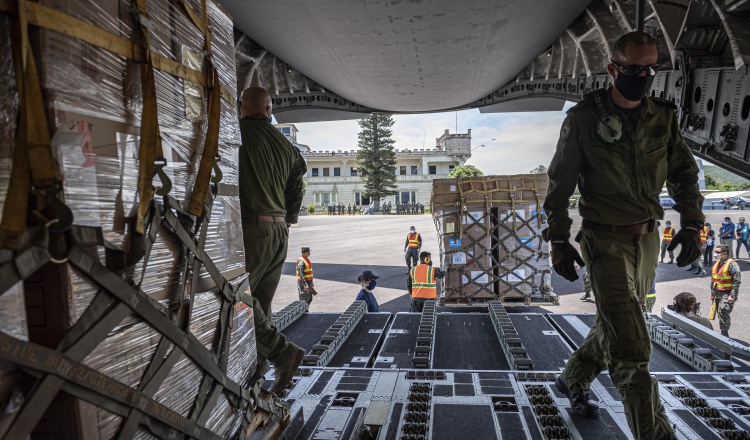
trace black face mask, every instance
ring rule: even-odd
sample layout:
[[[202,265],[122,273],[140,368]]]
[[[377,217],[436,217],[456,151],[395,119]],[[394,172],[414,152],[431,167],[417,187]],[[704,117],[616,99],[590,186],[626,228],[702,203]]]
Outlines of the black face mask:
[[[640,101],[646,94],[652,85],[654,78],[653,76],[627,76],[619,72],[615,82],[615,86],[620,93],[629,101]]]

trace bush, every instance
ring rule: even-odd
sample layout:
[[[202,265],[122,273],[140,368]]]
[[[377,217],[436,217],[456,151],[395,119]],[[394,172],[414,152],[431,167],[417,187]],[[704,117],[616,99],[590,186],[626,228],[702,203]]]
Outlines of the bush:
[[[312,204],[308,206],[308,213],[315,213],[315,208],[314,204]]]

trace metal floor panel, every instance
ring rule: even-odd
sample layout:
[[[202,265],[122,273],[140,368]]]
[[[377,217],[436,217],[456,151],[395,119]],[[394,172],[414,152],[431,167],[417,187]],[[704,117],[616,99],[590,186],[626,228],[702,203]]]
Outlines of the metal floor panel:
[[[337,313],[305,313],[283,331],[288,340],[302,348],[308,353],[312,348],[320,339],[320,338],[341,315]]]
[[[391,314],[387,313],[368,313],[362,318],[334,357],[328,364],[329,367],[346,367],[361,368],[366,367],[369,360],[373,354],[378,342],[383,336],[384,330],[389,320]]]
[[[568,314],[554,315],[550,314],[546,316],[553,321],[577,347],[584,341],[586,335],[581,332],[583,331],[587,332],[594,323],[595,315],[591,314],[579,315],[572,315]],[[652,353],[648,369],[652,372],[685,372],[696,371],[692,367],[659,345],[652,343]]]
[[[493,370],[506,370],[510,368],[502,350],[502,346],[488,314],[438,314],[436,322],[436,334],[433,354],[432,369]]]
[[[373,367],[377,368],[408,368],[412,367],[412,359],[416,344],[417,332],[421,317],[421,313],[397,313],[392,324],[387,333],[383,345],[378,354],[378,359]]]
[[[469,437],[476,439],[489,439],[498,438],[496,432],[494,421],[494,413],[491,406],[487,405],[463,405],[435,404],[433,409],[432,428],[430,432],[432,440],[452,440]]]
[[[565,362],[570,356],[572,352],[570,348],[557,331],[542,314],[510,314],[509,316],[522,341],[533,363],[534,370],[541,371],[559,371],[565,366]]]

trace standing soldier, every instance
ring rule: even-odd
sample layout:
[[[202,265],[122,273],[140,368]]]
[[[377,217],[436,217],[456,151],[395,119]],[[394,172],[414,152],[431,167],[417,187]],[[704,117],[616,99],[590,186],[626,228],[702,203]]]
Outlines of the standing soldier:
[[[702,259],[700,255],[691,265],[689,269],[692,273],[698,276],[703,276],[707,274],[701,263]],[[705,251],[707,244],[708,239],[709,227],[705,225],[700,229],[699,233],[701,245],[701,255]]]
[[[663,263],[665,255],[667,248],[671,242],[675,232],[674,228],[672,228],[670,221],[666,221],[666,226],[663,231],[661,246],[660,263]],[[669,251],[669,255],[670,259],[669,264],[673,264],[674,260],[674,251]]]
[[[311,251],[309,247],[301,247],[302,256],[297,260],[296,271],[297,283],[299,299],[305,301],[309,305],[312,301],[314,295],[318,295],[313,283],[313,269],[312,264],[309,259]]]
[[[698,187],[698,167],[681,134],[673,102],[647,95],[659,67],[656,41],[645,32],[629,32],[615,42],[607,69],[615,86],[588,93],[568,114],[562,125],[556,151],[548,170],[549,190],[544,205],[549,227],[542,233],[551,244],[551,261],[555,271],[570,282],[578,279],[574,264],[586,265],[596,297],[596,321],[584,341],[570,357],[555,385],[570,401],[572,412],[581,417],[596,417],[600,408],[589,396],[591,382],[606,368],[620,394],[628,424],[636,440],[660,440],[675,438],[674,430],[659,399],[657,382],[648,369],[652,346],[642,308],[645,297],[654,280],[659,257],[660,237],[656,222],[665,216],[658,197],[665,183],[675,203],[674,210],[680,214],[681,228],[674,236],[668,250],[682,246],[676,262],[682,268],[700,256],[700,229],[703,225],[702,196]],[[569,199],[577,187],[580,191],[579,210],[583,225],[576,237],[583,255],[569,242],[573,222],[568,213]]]
[[[445,273],[441,269],[432,267],[431,253],[427,252],[421,252],[419,256],[421,263],[410,270],[409,284],[407,288],[411,293],[411,312],[422,312],[425,300],[433,300],[437,299],[437,288],[436,279],[445,277]]]
[[[647,313],[652,313],[653,307],[655,303],[656,299],[656,293],[655,280],[651,287],[646,296],[644,304],[645,311],[649,312]]]
[[[405,248],[404,248],[406,264],[409,271],[412,267],[417,265],[419,253],[422,245],[422,239],[420,234],[416,232],[415,227],[411,226],[405,242]]]
[[[352,213],[352,208],[351,204],[352,203],[348,204],[347,209],[347,215],[351,215]]]
[[[719,254],[718,261],[713,265],[711,280],[711,301],[715,303],[717,313],[719,317],[719,325],[721,333],[724,337],[729,337],[728,332],[731,325],[731,320],[730,315],[738,296],[738,292],[741,281],[741,271],[737,262],[729,257],[732,247],[721,245],[716,248]]]
[[[592,290],[590,278],[588,271],[585,271],[583,275],[584,291],[584,295],[579,299],[582,301],[587,301],[591,298],[592,294]]]

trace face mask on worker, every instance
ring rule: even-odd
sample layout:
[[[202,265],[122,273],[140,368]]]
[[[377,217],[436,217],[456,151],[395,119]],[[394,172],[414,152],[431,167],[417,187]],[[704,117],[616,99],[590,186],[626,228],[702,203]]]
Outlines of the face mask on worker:
[[[646,94],[651,87],[654,77],[652,76],[627,76],[618,71],[618,74],[615,80],[615,86],[620,93],[629,101],[640,101]]]
[[[410,234],[414,234],[416,231],[413,229],[411,229],[410,232]]]
[[[671,227],[671,223],[667,222],[666,225],[666,227]]]
[[[367,287],[368,290],[373,290],[376,286],[377,283],[376,280],[372,280],[368,282]]]

